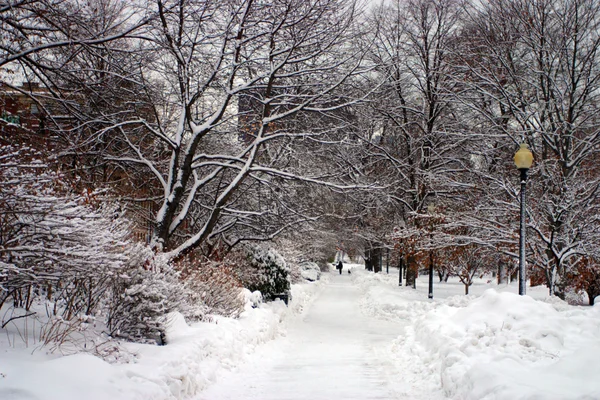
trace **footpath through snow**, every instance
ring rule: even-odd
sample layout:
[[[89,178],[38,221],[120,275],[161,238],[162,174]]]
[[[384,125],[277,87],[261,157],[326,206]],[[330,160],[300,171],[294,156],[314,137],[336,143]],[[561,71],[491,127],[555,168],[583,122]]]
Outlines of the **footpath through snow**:
[[[351,276],[344,272],[343,276],[332,272],[330,282],[303,317],[289,324],[287,337],[278,339],[264,346],[250,361],[238,371],[227,374],[215,385],[198,397],[203,400],[281,400],[392,399],[397,398],[389,384],[387,373],[394,365],[390,363],[390,357],[380,353],[404,330],[403,320],[385,321],[362,313],[359,304],[363,293],[352,283]],[[429,395],[423,398],[431,399]]]
[[[417,289],[398,287],[397,269],[388,275],[368,273],[356,265],[353,275],[332,274],[330,283],[302,319],[289,326],[288,336],[267,344],[239,370],[229,373],[197,398],[201,400],[268,399],[414,399],[509,400],[522,399],[551,400],[600,399],[600,383],[596,366],[600,357],[600,306],[590,307],[571,306],[556,298],[548,298],[546,287],[529,288],[530,296],[517,296],[515,286],[499,285],[480,278],[471,289],[472,296],[462,295],[464,287],[456,281],[435,284],[435,300],[427,300],[427,277],[417,282]]]

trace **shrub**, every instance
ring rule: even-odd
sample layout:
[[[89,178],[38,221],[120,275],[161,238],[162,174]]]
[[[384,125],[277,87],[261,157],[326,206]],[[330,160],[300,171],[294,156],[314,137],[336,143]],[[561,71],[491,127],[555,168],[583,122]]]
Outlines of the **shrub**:
[[[302,271],[301,267],[297,263],[287,262],[288,267],[290,270],[289,274],[289,278],[291,283],[300,283],[304,281],[304,277],[302,275]]]
[[[201,303],[204,308],[203,313],[191,312],[187,309],[182,313],[189,319],[205,319],[208,314],[213,314],[235,318],[239,316],[244,309],[244,297],[242,291],[242,285],[235,272],[236,267],[228,263],[211,261],[206,259],[201,263],[195,260],[202,259],[194,257],[179,263],[178,267],[181,271],[186,287],[190,294],[188,303]]]
[[[155,256],[149,248],[141,245],[136,245],[130,250],[128,268],[114,282],[107,324],[111,336],[137,342],[165,344],[166,313],[181,309],[182,301],[188,293],[187,289],[179,279],[178,274],[171,266]]]
[[[600,295],[600,264],[597,263],[596,260],[590,257],[582,257],[577,265],[568,277],[573,290],[580,292],[584,292],[587,293],[589,305],[595,305],[595,298]]]
[[[53,179],[59,180],[61,176],[48,172],[35,173],[14,168],[8,171],[0,171],[0,179],[6,181],[12,176],[11,182],[0,186],[0,208],[4,211],[0,220],[0,305],[12,298],[14,306],[30,310],[34,295],[43,295],[53,303],[52,313],[66,320],[70,320],[82,314],[92,315],[108,287],[111,276],[119,273],[126,260],[122,253],[122,248],[128,245],[129,224],[118,205],[107,203],[100,205],[95,204],[94,196],[61,193],[47,182]]]
[[[0,307],[9,300],[14,308],[24,308],[30,317],[42,324],[39,335],[43,346],[53,345],[52,350],[73,339],[73,332],[83,330],[102,308],[115,278],[121,275],[127,263],[123,250],[129,247],[129,223],[118,203],[100,202],[95,193],[73,193],[73,188],[64,183],[64,177],[37,159],[39,155],[29,149],[0,146],[0,159],[3,164],[0,170],[0,208],[2,212],[0,219]],[[31,311],[33,305],[38,301],[45,305],[48,318]]]
[[[287,292],[290,288],[290,270],[282,256],[278,252],[273,249],[267,249],[257,246],[246,249],[246,265],[242,266],[238,271],[238,276],[242,284],[251,291],[260,291],[266,300],[273,299],[275,295]]]

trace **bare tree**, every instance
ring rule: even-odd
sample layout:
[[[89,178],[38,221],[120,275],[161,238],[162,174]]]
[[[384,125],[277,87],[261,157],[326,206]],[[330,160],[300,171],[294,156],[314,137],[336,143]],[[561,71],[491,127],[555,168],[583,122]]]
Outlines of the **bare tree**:
[[[493,189],[489,191],[496,198],[486,197],[489,204],[495,203],[499,210],[515,209],[518,191],[515,186],[517,175],[510,168],[509,160],[518,142],[527,141],[534,151],[535,163],[530,188],[532,195],[528,204],[530,238],[528,256],[531,265],[542,268],[551,293],[558,293],[557,283],[565,284],[566,272],[585,254],[594,253],[598,243],[597,212],[600,177],[592,166],[597,159],[600,134],[597,109],[600,78],[598,61],[600,15],[597,1],[589,0],[552,2],[548,1],[526,0],[515,2],[491,2],[467,8],[470,20],[465,31],[465,48],[463,60],[465,90],[461,98],[477,113],[484,129],[493,134],[488,142],[479,146],[482,164]],[[501,217],[507,211],[497,211],[496,217],[489,217],[491,231],[515,226]],[[507,182],[507,174],[514,176],[513,183]]]
[[[454,201],[456,197],[460,197],[460,177],[463,172],[466,155],[461,147],[464,140],[462,116],[458,113],[451,94],[455,85],[454,80],[450,78],[452,55],[459,20],[458,3],[450,0],[422,1],[394,2],[390,5],[385,4],[375,11],[371,21],[375,43],[370,54],[373,61],[377,66],[377,79],[385,82],[371,106],[372,135],[365,139],[369,162],[380,166],[374,170],[374,175],[385,176],[388,184],[385,195],[392,202],[383,214],[395,228],[403,227],[393,235],[413,242],[411,235],[419,235],[421,219],[416,217],[433,204],[440,206]],[[405,254],[400,257],[409,263],[410,276],[416,278],[416,260],[413,254]],[[413,284],[409,278],[407,285]]]
[[[147,44],[158,57],[141,72],[149,90],[169,93],[164,102],[154,104],[155,123],[139,120],[164,152],[143,148],[120,124],[109,127],[119,132],[127,146],[111,160],[144,168],[159,185],[162,199],[155,217],[154,243],[176,257],[215,239],[236,240],[231,229],[242,226],[249,228],[263,218],[276,216],[276,209],[262,209],[260,193],[268,194],[281,211],[285,207],[282,196],[276,194],[274,186],[298,179],[315,183],[324,182],[323,176],[300,176],[290,163],[290,151],[298,140],[315,140],[339,128],[332,120],[321,119],[320,126],[312,128],[296,123],[311,114],[324,115],[342,108],[348,101],[339,98],[340,89],[358,70],[360,58],[346,47],[354,18],[354,3],[346,1],[287,1],[268,5],[249,0],[217,3],[213,2],[188,4],[156,1],[158,17],[155,21],[154,38]],[[256,228],[254,238],[271,237],[283,228],[280,224],[268,233]],[[252,200],[246,201],[248,192],[253,194]]]
[[[84,3],[70,0],[49,1],[45,0],[7,0],[0,3],[0,14],[2,18],[1,30],[3,39],[0,49],[0,67],[8,68],[26,75],[40,73],[40,69],[53,67],[55,50],[59,49],[69,53],[76,49],[80,51],[89,46],[98,46],[128,35],[144,24],[147,20],[140,17],[133,5],[126,7],[123,3],[112,0],[92,0]]]

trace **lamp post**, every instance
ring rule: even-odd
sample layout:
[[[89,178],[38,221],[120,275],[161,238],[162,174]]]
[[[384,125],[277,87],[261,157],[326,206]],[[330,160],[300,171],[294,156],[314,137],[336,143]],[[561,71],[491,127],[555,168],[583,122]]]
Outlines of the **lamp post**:
[[[533,154],[529,149],[527,144],[522,143],[519,150],[516,153],[514,157],[514,161],[517,168],[520,172],[520,182],[521,186],[520,191],[520,232],[519,255],[519,295],[526,295],[526,279],[525,262],[526,226],[525,219],[526,205],[525,200],[527,173],[531,166],[533,161]]]
[[[434,271],[433,252],[433,248],[429,252],[429,268],[428,285],[429,283],[428,292],[428,298],[433,300],[433,279]],[[427,208],[430,218],[432,218],[435,212],[436,208],[433,204],[429,204]],[[430,245],[433,247],[432,232],[433,227],[433,223],[430,219],[429,223],[430,227],[430,231],[429,235]]]

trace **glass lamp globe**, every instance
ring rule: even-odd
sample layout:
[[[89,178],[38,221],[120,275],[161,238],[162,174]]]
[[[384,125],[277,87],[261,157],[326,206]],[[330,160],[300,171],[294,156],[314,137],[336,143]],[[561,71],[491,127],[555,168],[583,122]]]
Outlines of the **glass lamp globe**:
[[[519,150],[515,153],[514,160],[516,166],[518,170],[524,169],[528,169],[531,167],[533,160],[533,155],[526,143],[522,143]]]

